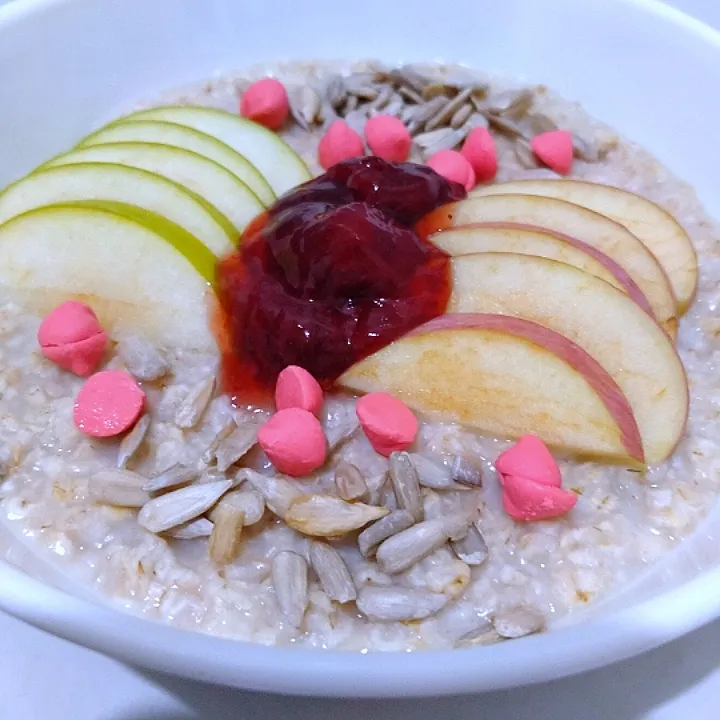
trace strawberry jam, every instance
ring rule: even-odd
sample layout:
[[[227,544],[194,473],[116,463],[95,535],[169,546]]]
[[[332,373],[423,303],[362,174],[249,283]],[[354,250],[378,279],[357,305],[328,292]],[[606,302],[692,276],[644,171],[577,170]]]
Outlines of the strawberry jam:
[[[224,389],[239,403],[268,404],[278,373],[290,364],[305,368],[327,389],[352,365],[445,311],[451,290],[449,257],[412,229],[421,218],[443,204],[463,199],[465,192],[461,186],[447,181],[426,166],[388,163],[374,156],[349,160],[334,166],[325,174],[288,193],[245,231],[239,249],[219,263],[217,270],[217,293],[220,308],[218,329],[223,358]]]

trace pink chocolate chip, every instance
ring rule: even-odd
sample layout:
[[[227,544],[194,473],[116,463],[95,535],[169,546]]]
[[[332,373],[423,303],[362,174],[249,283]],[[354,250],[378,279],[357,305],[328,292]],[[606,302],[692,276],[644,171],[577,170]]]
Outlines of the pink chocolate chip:
[[[356,412],[362,428],[374,449],[380,454],[387,457],[393,452],[405,450],[413,443],[418,431],[418,421],[412,411],[400,400],[386,393],[376,392],[364,396],[357,402]]]
[[[297,366],[288,366],[278,376],[275,392],[275,401],[277,409],[299,408],[316,415],[322,407],[324,398],[322,389],[316,379],[304,368]]]
[[[258,441],[272,463],[281,472],[294,477],[300,477],[311,473],[325,463],[327,447],[326,439],[319,421],[311,412],[298,408],[288,408],[279,411],[268,420],[259,430]]]
[[[525,435],[518,440],[515,445],[499,455],[495,462],[496,469],[502,476],[509,475],[529,478],[541,484],[561,488],[561,474],[557,464],[547,447],[536,435]]]
[[[76,399],[74,409],[74,421],[79,430],[88,435],[101,438],[116,436],[130,429],[138,419],[144,407],[145,395],[132,376],[125,372],[117,370],[108,370],[93,375],[85,382]]]
[[[459,152],[451,150],[441,150],[430,157],[427,161],[427,165],[432,168],[436,172],[447,179],[458,183],[464,186],[467,191],[471,190],[476,184],[475,172],[467,158]]]
[[[577,501],[577,496],[573,493],[554,486],[543,485],[530,479],[510,475],[503,478],[503,505],[510,516],[515,520],[528,522],[555,518],[565,514],[573,508]]]
[[[487,129],[482,127],[476,127],[470,133],[465,141],[460,153],[466,158],[472,167],[475,174],[476,181],[480,183],[488,182],[494,179],[497,173],[498,167],[497,153],[493,137]]]
[[[252,83],[242,95],[240,103],[240,112],[242,116],[260,124],[272,130],[278,130],[285,122],[289,113],[289,101],[288,94],[283,84],[276,79],[267,77]]]
[[[365,153],[364,143],[360,135],[342,120],[335,120],[318,143],[318,162],[325,170],[340,162],[355,157],[362,157]]]
[[[552,170],[562,175],[567,175],[571,171],[573,163],[573,141],[572,134],[565,130],[556,130],[538,134],[531,141],[531,148],[538,159]]]
[[[412,141],[411,135],[404,124],[400,119],[390,115],[378,115],[369,119],[365,126],[365,136],[369,147],[373,154],[389,161],[400,162],[405,162],[408,158],[411,149]]]
[[[43,354],[62,368],[80,376],[89,375],[97,366],[103,358],[107,344],[107,336],[92,309],[84,303],[75,301],[67,301],[54,309],[42,320],[37,337]]]

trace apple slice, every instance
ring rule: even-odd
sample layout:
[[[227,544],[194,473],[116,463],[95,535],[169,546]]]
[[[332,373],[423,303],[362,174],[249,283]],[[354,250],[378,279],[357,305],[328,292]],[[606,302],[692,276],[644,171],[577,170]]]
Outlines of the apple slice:
[[[652,316],[652,312],[646,298],[625,271],[614,261],[594,247],[566,235],[517,223],[479,223],[455,228],[434,234],[431,239],[434,244],[453,257],[483,252],[506,252],[543,257],[566,263],[602,279],[626,293]]]
[[[215,211],[204,201],[179,185],[159,175],[124,165],[96,163],[52,167],[35,172],[11,185],[0,194],[0,224],[27,211],[47,205],[94,200],[108,201],[135,206],[141,211],[151,212],[166,218],[197,238],[216,256],[224,255],[232,250],[231,236],[222,223],[218,222]]]
[[[116,143],[75,149],[50,161],[43,168],[82,163],[112,163],[130,166],[159,174],[193,191],[215,207],[229,222],[238,234],[258,215],[264,211],[264,206],[246,185],[222,166],[194,152],[174,147],[150,143]]]
[[[579,346],[599,363],[615,381],[629,402],[638,425],[646,458],[649,463],[661,462],[670,455],[684,432],[688,408],[688,388],[684,368],[669,338],[647,314],[626,295],[602,280],[563,263],[538,257],[508,253],[482,253],[453,259],[453,290],[447,311],[453,313],[496,313],[521,317],[556,331]]]
[[[466,200],[440,208],[422,220],[418,230],[425,233],[451,226],[459,226],[482,222],[508,222],[529,224],[573,237],[598,249],[623,267],[647,299],[657,320],[673,338],[677,329],[676,304],[668,280],[656,259],[636,237],[620,224],[588,209],[557,199],[530,195],[508,194],[502,195],[472,197]]]
[[[672,215],[656,204],[641,196],[623,189],[586,181],[545,179],[547,180],[521,180],[490,186],[481,187],[472,192],[472,196],[495,194],[524,194],[558,198],[584,207],[606,216],[624,226],[644,243],[657,259],[667,274],[681,313],[685,311],[693,299],[697,287],[698,273],[697,257],[692,241],[686,232]]]
[[[195,152],[223,166],[248,186],[265,206],[275,202],[276,196],[260,172],[247,159],[225,144],[213,137],[190,128],[171,123],[156,121],[139,121],[131,123],[114,123],[99,130],[84,139],[77,147],[84,147],[122,142],[142,142],[162,144]]]
[[[208,322],[208,305],[214,297],[208,283],[187,258],[193,251],[184,245],[188,236],[161,236],[145,225],[113,211],[98,208],[58,205],[36,209],[12,219],[0,227],[0,292],[16,297],[32,310],[43,314],[61,302],[70,299],[83,300],[93,307],[105,327],[115,339],[125,333],[139,334],[160,345],[214,352],[215,344]],[[211,255],[199,242],[195,241],[204,252]]]
[[[489,435],[512,438],[532,433],[554,447],[580,455],[602,457],[637,465],[644,461],[639,432],[627,400],[607,372],[587,353],[563,336],[536,323],[512,316],[468,313],[442,316],[426,324],[351,368],[339,381],[354,391],[368,392],[382,390],[397,395],[417,410],[472,426]]]
[[[263,175],[278,197],[298,185],[311,179],[311,174],[306,165],[297,153],[278,135],[258,124],[228,112],[212,108],[196,106],[167,106],[143,110],[122,118],[122,123],[150,120],[156,120],[174,123],[193,128],[216,138],[247,158]]]

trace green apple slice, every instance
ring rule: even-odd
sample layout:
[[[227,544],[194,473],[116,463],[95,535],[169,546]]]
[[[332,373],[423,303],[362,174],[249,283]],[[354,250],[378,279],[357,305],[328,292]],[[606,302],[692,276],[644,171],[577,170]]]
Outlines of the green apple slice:
[[[228,145],[247,158],[264,176],[278,196],[311,179],[311,174],[303,160],[280,136],[258,124],[228,112],[211,108],[196,106],[165,106],[140,111],[121,119],[123,123],[151,120],[170,122],[193,128],[212,136]]]
[[[197,238],[217,257],[232,251],[235,232],[217,220],[217,213],[204,201],[181,186],[159,175],[135,168],[118,164],[88,163],[47,168],[33,173],[9,186],[0,196],[0,225],[13,217],[42,206],[87,201],[109,201],[137,207],[138,211],[146,211],[166,218]]]
[[[94,309],[103,325],[115,339],[127,333],[141,335],[161,346],[214,352],[216,346],[208,323],[208,310],[214,298],[209,284],[188,259],[192,252],[185,245],[188,235],[172,236],[159,235],[144,224],[109,209],[68,205],[57,205],[37,209],[16,217],[0,227],[0,292],[19,299],[32,310],[43,314],[64,300],[77,299],[87,302]]]
[[[144,142],[161,144],[193,151],[223,166],[247,185],[266,206],[272,204],[276,198],[274,193],[260,172],[245,157],[214,137],[190,128],[167,122],[153,121],[140,121],[129,123],[114,123],[103,128],[85,138],[77,147],[84,147],[125,142]]]
[[[202,197],[226,217],[239,234],[253,218],[264,211],[264,206],[246,185],[222,166],[192,151],[153,143],[116,143],[109,145],[104,145],[75,149],[50,161],[42,168],[83,163],[113,163],[135,167],[161,175],[188,188]]]

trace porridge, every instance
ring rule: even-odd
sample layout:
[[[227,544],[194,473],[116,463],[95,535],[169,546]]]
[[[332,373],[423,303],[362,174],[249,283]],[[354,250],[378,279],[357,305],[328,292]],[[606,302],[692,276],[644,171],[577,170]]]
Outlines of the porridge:
[[[519,87],[457,68],[292,64],[270,68],[281,83],[256,90],[268,67],[170,94],[95,133],[75,149],[0,195],[0,406],[2,520],[28,543],[118,606],[174,626],[252,642],[353,650],[415,650],[484,644],[534,633],[624,584],[687,536],[712,506],[718,488],[716,448],[710,421],[716,416],[716,229],[691,190],[649,155],[543,87]],[[73,237],[65,255],[39,236],[44,233]],[[239,96],[244,114],[279,132],[236,124]],[[417,165],[353,158],[364,152],[363,138],[386,160]],[[695,294],[695,247],[703,270]],[[31,260],[24,249],[30,236],[37,249]],[[285,86],[290,91],[289,120],[283,108]],[[383,118],[372,135],[367,119]],[[241,233],[242,251],[230,240]]]

